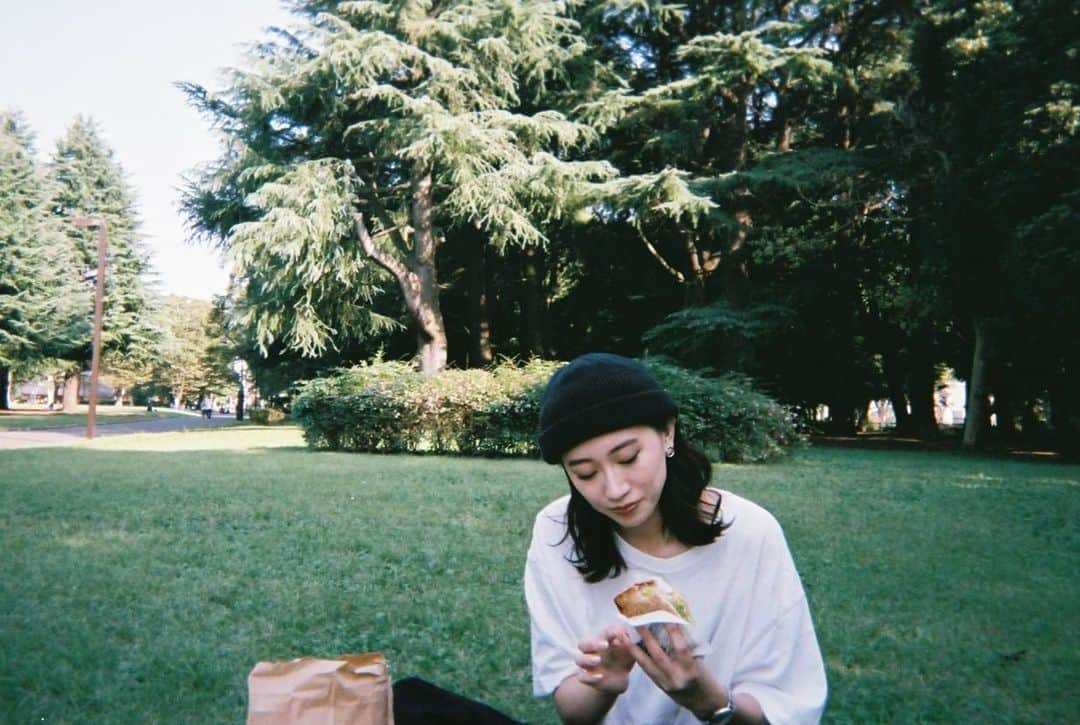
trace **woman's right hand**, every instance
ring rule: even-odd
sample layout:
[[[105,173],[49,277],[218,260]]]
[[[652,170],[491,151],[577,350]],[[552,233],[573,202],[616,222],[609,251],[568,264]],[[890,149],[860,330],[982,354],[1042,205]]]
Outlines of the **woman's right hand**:
[[[616,696],[624,692],[628,688],[629,675],[636,662],[631,651],[632,643],[628,630],[623,625],[612,625],[596,636],[581,641],[578,645],[579,653],[575,661],[580,670],[578,680],[589,687],[606,694]]]

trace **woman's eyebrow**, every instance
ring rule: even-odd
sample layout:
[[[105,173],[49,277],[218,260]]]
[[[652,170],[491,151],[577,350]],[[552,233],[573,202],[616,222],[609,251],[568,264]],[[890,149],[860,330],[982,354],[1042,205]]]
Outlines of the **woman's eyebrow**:
[[[608,455],[611,455],[626,447],[637,442],[636,438],[632,437],[616,445],[608,451]],[[567,466],[572,466],[583,463],[591,462],[592,458],[585,457],[571,460],[566,463]]]

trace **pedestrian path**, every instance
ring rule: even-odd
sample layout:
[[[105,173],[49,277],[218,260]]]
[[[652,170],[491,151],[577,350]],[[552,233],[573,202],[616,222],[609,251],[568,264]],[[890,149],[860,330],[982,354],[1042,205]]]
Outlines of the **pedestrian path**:
[[[139,433],[196,430],[220,426],[235,422],[235,415],[219,414],[208,420],[199,413],[176,411],[160,419],[135,421],[123,423],[98,423],[95,427],[95,438]],[[0,431],[0,449],[11,449],[50,446],[68,446],[85,439],[86,429],[85,425],[39,430]]]

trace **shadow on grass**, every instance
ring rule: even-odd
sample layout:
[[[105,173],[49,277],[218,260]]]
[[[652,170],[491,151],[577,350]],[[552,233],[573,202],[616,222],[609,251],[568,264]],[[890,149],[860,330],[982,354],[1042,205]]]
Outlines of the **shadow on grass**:
[[[978,457],[1065,463],[1077,463],[1080,459],[1080,450],[1058,450],[1045,446],[1011,444],[992,446],[982,450],[966,451],[962,447],[960,438],[953,434],[930,438],[900,435],[889,432],[870,432],[848,435],[834,435],[820,434],[812,435],[810,439],[814,445],[825,447],[851,448],[863,450],[895,450],[944,452]]]

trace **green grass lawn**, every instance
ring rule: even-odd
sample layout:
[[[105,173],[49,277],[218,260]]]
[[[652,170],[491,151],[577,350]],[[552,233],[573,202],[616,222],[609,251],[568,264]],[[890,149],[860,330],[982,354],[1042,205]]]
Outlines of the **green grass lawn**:
[[[294,428],[234,429],[102,439],[77,448],[0,451],[0,722],[242,722],[246,705],[246,675],[256,660],[379,649],[387,654],[395,678],[417,675],[534,723],[555,722],[550,705],[529,695],[528,631],[520,580],[533,514],[566,486],[558,470],[536,462],[314,453],[301,448]],[[1080,466],[969,458],[940,453],[810,449],[777,466],[718,466],[716,482],[768,506],[783,523],[809,594],[831,683],[826,722],[1076,722],[1080,713],[1080,590],[1075,581],[1080,562]]]
[[[87,421],[87,405],[81,405],[77,413],[52,412],[44,410],[23,409],[10,412],[0,410],[0,431],[39,430],[73,426],[85,426]],[[143,409],[130,406],[118,407],[107,405],[99,405],[96,410],[95,425],[107,425],[113,423],[125,423],[143,420],[153,420],[178,414],[166,409],[157,409],[151,413]]]

